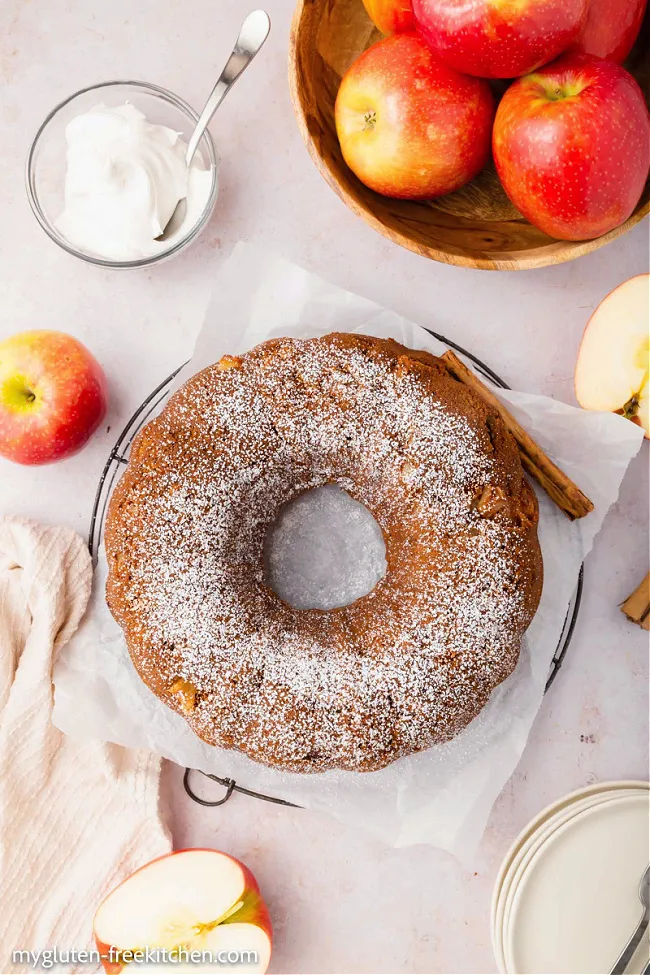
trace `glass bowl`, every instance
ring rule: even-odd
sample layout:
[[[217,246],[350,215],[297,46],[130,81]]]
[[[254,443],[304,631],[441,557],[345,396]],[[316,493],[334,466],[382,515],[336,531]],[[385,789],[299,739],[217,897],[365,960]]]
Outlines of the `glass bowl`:
[[[213,141],[207,129],[197,147],[212,177],[209,197],[198,219],[182,236],[170,238],[168,247],[150,256],[124,261],[114,260],[100,256],[90,250],[86,251],[70,243],[53,225],[64,209],[64,191],[66,171],[66,151],[65,128],[72,119],[102,103],[112,108],[128,102],[143,113],[149,122],[165,125],[179,133],[187,143],[199,116],[184,100],[166,89],[148,83],[132,81],[116,81],[94,85],[76,92],[55,107],[48,115],[38,130],[29,151],[26,169],[26,190],[32,210],[43,229],[62,249],[86,262],[103,267],[128,268],[149,267],[168,259],[182,250],[202,232],[211,215],[218,195],[218,159]]]

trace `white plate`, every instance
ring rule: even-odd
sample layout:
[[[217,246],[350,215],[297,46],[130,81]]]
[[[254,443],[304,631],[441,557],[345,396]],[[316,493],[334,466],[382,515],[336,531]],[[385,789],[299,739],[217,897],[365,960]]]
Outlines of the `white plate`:
[[[510,911],[518,885],[530,861],[542,844],[546,842],[559,827],[584,811],[595,806],[630,794],[630,790],[621,789],[598,793],[574,801],[562,807],[540,824],[538,828],[523,842],[512,861],[504,879],[497,900],[493,931],[493,942],[495,955],[502,971],[507,972],[503,945],[506,938]]]
[[[520,883],[533,858],[542,847],[560,827],[598,805],[612,801],[630,794],[630,791],[618,790],[592,796],[576,801],[560,811],[545,822],[521,849],[520,853],[513,863],[513,872],[509,873],[503,888],[497,918],[497,924],[500,919],[500,934],[501,954],[505,971],[509,971],[507,968],[505,946],[509,938],[511,909]]]
[[[534,973],[594,974],[609,971],[639,919],[642,911],[638,898],[638,883],[650,859],[650,796],[632,791],[627,795],[589,807],[557,828],[533,855],[515,891],[503,943],[507,970],[521,974]]]
[[[559,809],[568,805],[578,799],[601,792],[625,789],[650,789],[650,784],[641,780],[621,780],[598,783],[576,790],[551,803],[539,812],[522,830],[514,840],[505,856],[495,882],[493,904],[493,918],[496,897],[511,862],[520,846],[542,823]]]
[[[494,886],[491,907],[491,929],[494,954],[501,972],[506,972],[502,948],[503,897],[505,897],[511,880],[511,870],[515,870],[518,865],[514,863],[522,849],[547,822],[569,807],[589,797],[597,798],[600,794],[607,793],[614,794],[626,789],[647,791],[650,787],[650,783],[633,780],[623,780],[599,783],[572,792],[548,805],[530,821],[518,835],[511,845],[502,863]]]

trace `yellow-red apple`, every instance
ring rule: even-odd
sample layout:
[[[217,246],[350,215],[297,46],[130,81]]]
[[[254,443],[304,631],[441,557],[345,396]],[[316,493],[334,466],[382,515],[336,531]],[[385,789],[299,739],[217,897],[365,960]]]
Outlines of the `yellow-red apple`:
[[[359,179],[376,192],[389,196],[416,199],[429,199],[455,190],[476,176],[489,158],[490,133],[494,114],[494,101],[488,82],[459,74],[436,57],[416,34],[400,34],[380,41],[364,52],[352,65],[342,80],[335,106],[336,127],[344,159]]]
[[[650,394],[649,381],[650,359],[650,274],[643,274],[628,280],[609,293],[591,316],[584,333],[578,356],[575,374],[575,392],[579,403],[585,409],[614,412],[627,417],[644,429],[646,438],[650,439]]]
[[[516,81],[507,89],[497,109],[493,134],[493,153],[497,171],[505,190],[516,207],[531,222],[553,237],[570,240],[590,239],[606,233],[623,223],[632,213],[642,193],[650,165],[650,122],[644,98],[634,78],[622,66],[587,55],[568,54],[542,69]]]
[[[413,0],[413,9],[418,29],[433,51],[458,71],[486,78],[513,78],[533,70],[558,56],[576,39],[585,21],[589,0]]]
[[[412,8],[412,0],[363,0],[364,5],[372,21],[385,35],[407,32],[415,30],[415,23]]]
[[[622,63],[629,54],[640,31],[646,6],[646,0],[590,0],[587,18],[576,40],[571,46],[571,50]]]
[[[70,456],[82,448],[103,419],[106,411],[106,383],[103,371],[88,349],[72,336],[56,331],[29,331],[12,336],[0,343],[0,455],[15,462],[29,465],[44,464]]]
[[[133,963],[144,964],[147,969],[167,966],[178,971],[225,972],[265,973],[271,956],[272,931],[268,912],[254,877],[245,865],[224,853],[209,849],[190,849],[176,852],[150,862],[128,877],[105,898],[95,914],[93,925],[94,936],[105,971],[114,975]]]

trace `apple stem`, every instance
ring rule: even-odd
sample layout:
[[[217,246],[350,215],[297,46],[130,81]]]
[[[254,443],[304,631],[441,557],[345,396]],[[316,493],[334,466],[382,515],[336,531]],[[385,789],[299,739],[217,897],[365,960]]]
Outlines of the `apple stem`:
[[[625,404],[620,412],[625,418],[632,419],[638,413],[639,407],[639,403],[638,394],[634,394]]]

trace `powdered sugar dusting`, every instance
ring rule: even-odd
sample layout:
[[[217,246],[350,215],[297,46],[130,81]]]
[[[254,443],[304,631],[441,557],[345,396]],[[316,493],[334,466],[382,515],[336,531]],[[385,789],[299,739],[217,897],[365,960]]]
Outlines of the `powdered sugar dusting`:
[[[534,611],[541,581],[541,562],[534,529],[536,515],[513,446],[501,432],[494,443],[483,405],[459,389],[432,357],[428,365],[413,362],[399,345],[366,338],[336,335],[317,340],[279,340],[253,350],[234,368],[205,370],[188,382],[137,440],[128,470],[113,498],[106,532],[110,606],[125,629],[130,651],[142,678],[171,706],[181,709],[198,735],[221,746],[240,748],[255,759],[296,771],[379,768],[396,758],[452,737],[482,708],[493,686],[509,673],[517,660],[520,637]],[[369,594],[353,603],[327,612],[291,608],[264,583],[264,540],[281,507],[304,491],[336,483],[373,512],[386,542],[387,573]],[[499,486],[507,497],[506,507],[493,517],[482,517],[475,500],[487,483]],[[180,678],[194,689],[191,707],[168,689]]]

